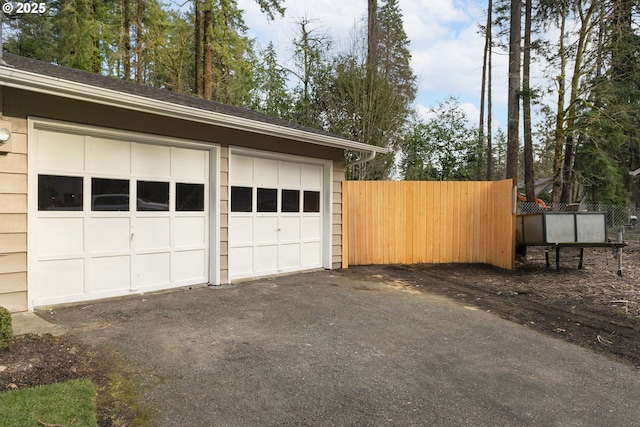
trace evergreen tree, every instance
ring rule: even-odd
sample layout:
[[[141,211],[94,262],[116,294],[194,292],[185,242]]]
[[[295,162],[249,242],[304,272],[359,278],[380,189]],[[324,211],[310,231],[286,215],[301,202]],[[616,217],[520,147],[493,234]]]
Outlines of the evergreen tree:
[[[410,43],[403,26],[401,11],[398,4],[398,0],[387,0],[382,6],[379,11],[377,20],[379,29],[377,53],[378,71],[385,80],[389,83],[400,98],[399,102],[405,109],[402,119],[403,121],[408,114],[417,92],[416,77],[410,66],[411,53],[409,49]]]
[[[55,47],[55,60],[58,64],[70,67],[98,73],[102,72],[112,45],[117,45],[118,35],[120,30],[119,19],[117,14],[118,6],[114,0],[61,0],[53,3],[57,12],[52,18]]]
[[[192,27],[186,15],[175,10],[166,11],[158,10],[157,14],[158,18],[145,25],[144,40],[144,54],[142,58],[143,67],[147,70],[144,83],[151,86],[165,88],[176,92],[194,94],[193,69],[193,34]]]
[[[248,106],[252,104],[251,95],[256,85],[254,73],[258,64],[253,51],[253,41],[246,36],[247,29],[236,0],[194,0],[195,41],[194,45],[195,57],[195,76],[196,92],[206,98],[230,104]],[[270,20],[275,19],[275,14],[284,15],[284,8],[279,0],[257,0],[258,5]],[[200,89],[200,78],[202,78],[202,89]]]
[[[21,16],[16,16],[15,19],[7,19],[11,31],[3,33],[6,38],[3,42],[3,47],[7,52],[26,57],[40,60],[50,62],[54,61],[56,56],[56,46],[54,42],[54,30],[52,22],[52,16],[56,15],[56,10],[50,8],[45,15],[29,14],[25,14]]]
[[[287,89],[288,72],[278,64],[277,56],[272,42],[267,47],[260,55],[263,58],[258,69],[258,82],[257,95],[255,103],[252,107],[256,110],[275,117],[279,117],[285,119],[291,119],[291,111],[293,100]]]
[[[409,117],[412,102],[415,98],[416,89],[416,78],[410,67],[409,41],[402,23],[402,15],[397,0],[386,0],[375,14],[375,23],[368,22],[369,32],[374,29],[377,42],[373,42],[370,36],[367,40],[368,46],[366,63],[360,65],[355,54],[343,58],[336,69],[335,94],[345,94],[348,102],[341,105],[348,108],[348,103],[355,107],[355,111],[350,114],[343,112],[337,116],[351,121],[349,135],[367,143],[390,148],[391,154],[377,156],[373,161],[360,164],[347,170],[347,177],[351,179],[388,179],[393,172],[395,152],[398,146]],[[351,161],[360,159],[360,153],[347,153],[347,160]],[[375,52],[371,52],[373,44]],[[369,20],[373,19],[369,13]],[[370,63],[375,60],[375,64]]]

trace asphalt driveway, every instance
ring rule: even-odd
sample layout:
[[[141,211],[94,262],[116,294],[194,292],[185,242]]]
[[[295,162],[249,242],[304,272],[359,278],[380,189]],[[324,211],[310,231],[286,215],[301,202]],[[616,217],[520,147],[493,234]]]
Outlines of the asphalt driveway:
[[[259,426],[282,425],[339,426],[457,426],[461,425],[636,426],[640,424],[640,370],[544,335],[479,310],[393,284],[359,281],[335,271],[322,271],[243,283],[239,285],[191,289],[57,309],[40,315],[92,344],[101,344],[114,348],[123,356],[132,375],[141,383],[145,403],[154,409],[158,426]]]

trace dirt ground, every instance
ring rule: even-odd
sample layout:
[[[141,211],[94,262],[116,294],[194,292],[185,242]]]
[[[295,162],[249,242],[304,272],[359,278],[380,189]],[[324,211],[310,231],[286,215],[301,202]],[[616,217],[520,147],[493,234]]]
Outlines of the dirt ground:
[[[33,335],[22,335],[15,338],[14,342],[9,350],[0,351],[0,392],[68,381],[74,379],[86,378],[91,380],[96,386],[98,393],[97,401],[99,426],[119,426],[127,425],[131,416],[124,411],[109,391],[109,373],[115,369],[115,361],[111,355],[104,351],[90,346],[71,336]],[[125,424],[120,423],[125,420]]]
[[[561,269],[547,268],[543,248],[529,248],[526,258],[518,261],[515,271],[507,271],[484,265],[466,265],[354,266],[340,273],[379,282],[392,282],[399,286],[408,286],[424,292],[443,295],[467,305],[475,306],[536,330],[630,363],[640,368],[640,244],[632,244],[623,251],[623,277],[617,275],[617,262],[611,249],[585,249],[583,269],[578,269],[578,252],[574,249],[564,249],[561,253]],[[91,347],[70,336],[54,337],[18,336],[11,349],[0,353],[0,392],[8,390],[64,381],[77,378],[90,378],[98,385],[99,393],[98,399],[100,426],[126,425],[126,414],[113,415],[117,404],[106,394],[109,373],[115,367],[111,356],[97,348]]]
[[[555,270],[555,252],[550,252],[551,268],[546,267],[544,248],[529,247],[526,258],[518,259],[515,271],[508,271],[485,265],[431,265],[350,267],[346,273],[360,276],[367,275],[373,280],[384,281],[392,280],[403,286],[412,286],[424,292],[439,294],[485,310],[536,330],[631,363],[640,368],[640,244],[632,243],[622,251],[622,278],[617,275],[618,265],[614,250],[607,248],[585,248],[583,269],[578,269],[579,249],[563,248],[560,254],[560,271]]]

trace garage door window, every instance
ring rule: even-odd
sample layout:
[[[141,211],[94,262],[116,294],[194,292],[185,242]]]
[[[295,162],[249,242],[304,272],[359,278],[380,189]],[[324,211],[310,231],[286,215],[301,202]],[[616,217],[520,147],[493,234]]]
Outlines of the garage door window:
[[[129,180],[114,179],[92,178],[92,188],[91,192],[92,196],[92,211],[129,211]]]
[[[284,190],[283,188],[282,193],[281,212],[288,213],[295,213],[300,212],[300,190]]]
[[[320,212],[320,192],[314,191],[304,191],[304,212],[309,213],[315,213]]]
[[[277,189],[257,188],[257,212],[277,212]]]
[[[38,209],[41,211],[83,211],[83,178],[70,176],[38,175]]]
[[[231,186],[231,212],[252,212],[252,204],[253,200],[252,195],[252,187]]]
[[[176,183],[176,211],[204,211],[204,184]]]
[[[169,211],[169,182],[142,181],[137,181],[137,202],[136,207],[137,211]]]

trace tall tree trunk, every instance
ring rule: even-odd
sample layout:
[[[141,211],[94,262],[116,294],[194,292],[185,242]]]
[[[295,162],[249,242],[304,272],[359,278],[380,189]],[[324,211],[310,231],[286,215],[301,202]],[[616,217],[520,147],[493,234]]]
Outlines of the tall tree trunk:
[[[130,0],[123,0],[123,24],[122,28],[123,46],[124,51],[123,54],[123,80],[131,80],[131,55],[130,18]]]
[[[203,54],[203,97],[206,99],[211,100],[213,95],[212,90],[213,90],[212,83],[213,72],[212,68],[213,52],[213,26],[212,17],[213,13],[210,7],[207,7],[203,12],[204,47]]]
[[[309,102],[310,96],[311,63],[310,58],[310,50],[309,33],[306,27],[308,22],[305,18],[300,24],[301,30],[301,43],[303,58],[303,97],[305,104]]]
[[[202,46],[202,19],[201,0],[194,0],[194,8],[195,32],[194,39],[195,43],[194,62],[194,68],[195,72],[194,79],[194,89],[197,96],[203,96],[203,83],[202,75],[203,69]]]
[[[573,73],[571,83],[571,93],[566,117],[565,150],[563,166],[563,174],[562,189],[560,201],[563,203],[572,203],[573,166],[575,151],[574,136],[576,117],[576,105],[578,101],[578,94],[584,56],[588,43],[591,25],[591,19],[598,3],[593,0],[585,14],[582,8],[582,1],[578,1],[577,6],[580,19],[580,26],[578,42],[575,56]]]
[[[478,154],[481,154],[481,147],[483,147],[485,143],[484,122],[487,73],[487,68],[488,56],[490,48],[490,30],[491,32],[492,1],[488,0],[487,19],[487,24],[485,30],[485,44],[483,54],[483,59],[481,83],[480,108],[479,117]],[[480,181],[482,177],[481,162],[478,160],[476,170],[476,180]]]
[[[518,173],[519,131],[519,101],[520,79],[520,58],[521,26],[521,0],[511,0],[510,34],[509,49],[508,104],[507,150],[506,174],[506,178],[512,178],[514,185],[517,185]]]
[[[562,169],[563,160],[562,151],[564,147],[565,139],[564,123],[565,119],[565,93],[566,61],[565,34],[567,14],[567,7],[566,0],[562,0],[560,23],[559,52],[560,66],[560,73],[557,78],[558,88],[558,93],[555,134],[554,155],[553,169],[554,175],[552,190],[552,199],[554,204],[560,203],[561,198],[562,184],[563,180]]]
[[[137,73],[136,80],[138,84],[143,84],[143,27],[142,22],[144,6],[144,0],[137,0],[136,29],[137,27],[136,36],[137,65]]]
[[[532,94],[530,84],[531,41],[532,11],[532,0],[526,0],[525,16],[523,64],[523,116],[524,148],[525,190],[526,198],[528,202],[535,202],[535,196],[534,173],[533,160],[533,146],[532,135],[531,112],[531,98]]]
[[[493,171],[494,167],[493,163],[492,130],[492,43],[492,10],[493,4],[492,0],[488,0],[489,6],[489,16],[488,21],[490,29],[488,33],[489,40],[488,61],[487,102],[487,176],[487,180],[492,180],[494,175]]]
[[[96,74],[100,74],[102,70],[101,38],[96,33],[93,43],[94,47],[93,52],[91,56],[92,65],[91,66],[91,71]],[[91,9],[93,13],[93,16],[98,16],[98,2],[94,0],[91,4]]]
[[[368,14],[367,53],[367,64],[368,72],[377,69],[378,59],[377,46],[378,48],[378,34],[377,15],[378,9],[377,4],[377,0],[368,0]]]
[[[622,157],[619,161],[622,165],[622,169],[633,170],[637,168],[640,157],[638,143],[638,126],[637,122],[638,96],[638,86],[637,82],[638,64],[637,56],[638,48],[638,37],[636,32],[637,20],[634,20],[634,12],[637,5],[637,0],[614,0],[613,3],[611,24],[613,28],[611,40],[612,47],[611,58],[611,83],[619,90],[615,97],[618,111],[624,111],[628,117],[619,117],[620,125],[623,129],[619,136],[622,141],[621,146],[628,154]],[[630,179],[630,175],[625,173],[625,186],[635,200],[637,197],[637,180]]]
[[[371,115],[376,107],[372,105],[375,89],[374,84],[378,68],[378,28],[377,15],[378,11],[377,0],[367,0],[368,8],[367,47],[366,80],[364,91],[364,95],[366,100],[364,104],[363,118],[361,122],[361,134],[366,141],[374,125],[371,119]],[[359,180],[364,180],[367,174],[367,170],[371,165],[368,161],[355,166]]]

